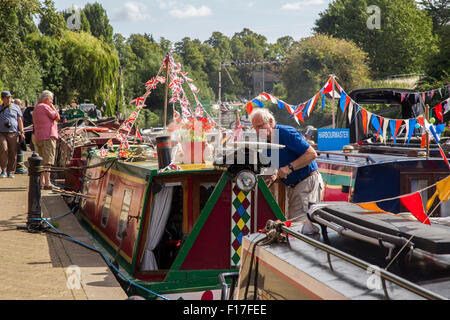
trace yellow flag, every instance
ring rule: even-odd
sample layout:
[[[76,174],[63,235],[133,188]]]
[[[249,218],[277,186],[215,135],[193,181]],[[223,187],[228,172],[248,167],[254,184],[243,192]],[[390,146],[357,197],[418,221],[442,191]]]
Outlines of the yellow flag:
[[[431,207],[436,197],[438,196],[441,201],[445,202],[449,200],[450,198],[450,175],[444,179],[440,181],[436,184],[436,191],[434,195],[429,199],[426,206],[426,210],[428,211]]]

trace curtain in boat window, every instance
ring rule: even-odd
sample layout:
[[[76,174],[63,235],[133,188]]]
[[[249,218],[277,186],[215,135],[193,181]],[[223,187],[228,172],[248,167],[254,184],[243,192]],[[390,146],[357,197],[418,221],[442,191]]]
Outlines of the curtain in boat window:
[[[159,270],[153,251],[159,243],[162,237],[170,214],[174,186],[163,186],[161,191],[155,194],[154,198],[150,224],[148,229],[147,240],[146,242],[143,260],[141,266],[141,270]]]

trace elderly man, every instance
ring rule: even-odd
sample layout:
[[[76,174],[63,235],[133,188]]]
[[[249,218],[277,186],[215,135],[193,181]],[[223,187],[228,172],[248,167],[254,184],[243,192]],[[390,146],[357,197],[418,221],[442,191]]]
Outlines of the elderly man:
[[[250,118],[253,127],[260,138],[266,138],[270,142],[276,143],[286,146],[278,151],[278,168],[277,173],[271,177],[270,183],[273,183],[278,177],[282,183],[288,186],[288,219],[305,219],[310,203],[315,203],[320,202],[323,188],[323,181],[315,161],[317,154],[302,135],[297,130],[292,127],[283,125],[277,125],[271,112],[266,109],[257,109],[251,113]],[[309,220],[306,219],[302,232],[307,234],[310,233],[316,233],[319,231],[318,227],[311,224]]]
[[[33,119],[34,133],[34,141],[35,147],[38,153],[43,159],[43,166],[50,166],[54,164],[56,152],[56,142],[58,138],[58,127],[56,122],[60,120],[60,116],[53,103],[54,94],[46,89],[42,93],[32,115]],[[41,185],[43,189],[50,190],[54,187],[51,183],[50,176],[50,172],[43,172],[41,175]]]
[[[21,110],[16,104],[12,103],[12,94],[8,91],[4,91],[0,94],[3,102],[0,106],[0,164],[2,171],[0,177],[3,178],[7,177],[10,178],[14,178],[14,173],[16,169],[17,154],[18,136],[24,138],[22,117],[23,117]]]

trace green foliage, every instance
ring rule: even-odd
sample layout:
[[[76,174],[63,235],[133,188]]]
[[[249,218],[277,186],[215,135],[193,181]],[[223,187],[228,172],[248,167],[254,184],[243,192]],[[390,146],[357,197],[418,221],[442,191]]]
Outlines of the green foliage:
[[[34,53],[25,46],[23,41],[24,37],[27,33],[36,31],[36,27],[32,23],[32,18],[33,14],[37,14],[39,10],[39,2],[36,0],[5,0],[0,2],[0,20],[2,23],[0,30],[0,40],[2,44],[2,48],[0,51],[0,80],[3,84],[3,89],[9,89],[14,96],[22,99],[33,100],[36,96],[36,92],[40,91],[42,87],[42,82],[40,77],[41,69],[38,61]]]
[[[90,31],[93,36],[103,40],[107,43],[113,45],[113,28],[109,23],[109,19],[104,8],[99,3],[95,2],[94,4],[87,3],[83,10],[86,17],[89,22],[90,27]]]
[[[339,38],[351,40],[369,54],[369,62],[375,76],[380,77],[390,75],[423,72],[427,58],[436,51],[436,38],[433,32],[432,20],[424,11],[419,8],[414,0],[400,0],[396,1],[384,0],[337,0],[330,3],[328,8],[316,21],[315,32],[329,34]],[[374,29],[370,30],[367,26],[367,21],[372,15],[366,12],[369,5],[379,6],[381,22],[380,29]]]
[[[115,109],[117,94],[115,89],[118,84],[119,58],[116,51],[107,44],[91,35],[84,32],[79,32],[65,31],[64,35],[61,42],[61,47],[64,63],[68,70],[67,77],[65,84],[65,101],[69,101],[79,99],[88,99],[100,107],[106,103],[104,114],[111,115],[115,114]]]
[[[63,14],[56,12],[56,9],[52,0],[45,0],[41,8],[40,20],[39,25],[39,29],[41,33],[47,36],[61,37],[63,32],[67,27]]]

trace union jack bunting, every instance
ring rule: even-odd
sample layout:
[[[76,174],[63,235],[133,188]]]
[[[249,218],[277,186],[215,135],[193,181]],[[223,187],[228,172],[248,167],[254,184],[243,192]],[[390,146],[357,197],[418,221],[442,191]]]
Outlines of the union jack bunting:
[[[182,106],[182,114],[183,118],[191,118],[192,116],[192,114],[188,108]]]
[[[135,99],[134,98],[131,102],[130,100],[130,104],[136,105],[138,106],[142,105],[145,101],[145,98],[143,97],[139,97]]]
[[[99,151],[99,153],[100,157],[104,158],[108,155],[108,151],[104,148],[102,147]]]
[[[195,117],[202,117],[203,115],[203,109],[201,105],[197,105],[196,109],[195,110]]]

